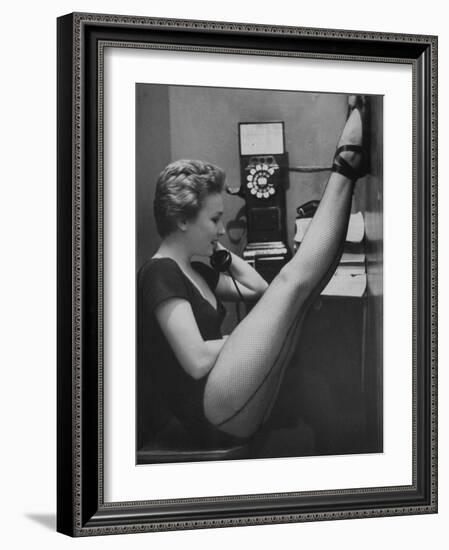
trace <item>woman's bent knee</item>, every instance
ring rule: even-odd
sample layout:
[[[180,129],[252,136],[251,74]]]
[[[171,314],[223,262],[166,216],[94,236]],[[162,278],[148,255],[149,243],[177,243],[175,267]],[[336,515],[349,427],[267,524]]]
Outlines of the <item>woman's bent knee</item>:
[[[207,419],[215,428],[229,435],[243,439],[247,439],[253,435],[259,427],[260,423],[261,423],[259,418],[257,422],[252,418],[247,418],[244,411],[230,413],[229,410],[225,411],[214,410],[214,408],[205,407],[205,415]]]
[[[205,415],[209,422],[216,427],[220,427],[226,420],[233,417],[238,411],[238,405],[235,403],[231,392],[218,391],[215,389],[208,383],[206,385],[203,402]]]

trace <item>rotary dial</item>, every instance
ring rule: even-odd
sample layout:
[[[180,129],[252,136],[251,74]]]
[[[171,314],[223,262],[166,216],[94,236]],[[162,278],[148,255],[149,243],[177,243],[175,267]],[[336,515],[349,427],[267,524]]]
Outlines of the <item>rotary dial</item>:
[[[275,194],[275,187],[270,181],[271,176],[274,174],[277,168],[275,165],[270,165],[266,163],[258,163],[249,167],[249,173],[247,177],[247,186],[251,194],[258,198],[268,198]]]

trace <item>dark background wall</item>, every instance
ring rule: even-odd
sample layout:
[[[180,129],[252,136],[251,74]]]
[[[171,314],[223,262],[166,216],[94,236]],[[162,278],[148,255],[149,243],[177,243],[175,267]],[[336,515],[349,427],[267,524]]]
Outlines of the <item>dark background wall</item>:
[[[171,161],[170,123],[168,87],[162,86],[136,85],[136,92],[136,229],[136,260],[138,270],[148,257],[154,254],[159,242],[152,213],[152,206],[156,179],[161,170]]]

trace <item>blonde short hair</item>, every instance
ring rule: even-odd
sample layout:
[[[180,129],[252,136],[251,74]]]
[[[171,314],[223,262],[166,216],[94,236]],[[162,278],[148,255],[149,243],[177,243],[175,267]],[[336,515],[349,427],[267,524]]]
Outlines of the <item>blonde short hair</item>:
[[[197,160],[179,160],[169,164],[160,174],[157,181],[153,207],[157,230],[161,237],[165,237],[176,229],[179,219],[194,219],[202,207],[205,197],[211,194],[223,192],[225,174],[222,169],[212,164]]]

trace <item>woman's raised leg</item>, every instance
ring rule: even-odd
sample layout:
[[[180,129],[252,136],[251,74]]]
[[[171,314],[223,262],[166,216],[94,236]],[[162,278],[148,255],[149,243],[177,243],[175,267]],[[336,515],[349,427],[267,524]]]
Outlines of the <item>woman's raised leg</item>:
[[[256,431],[265,419],[279,388],[280,382],[299,334],[303,318],[309,304],[326,284],[338,263],[347,230],[354,182],[362,159],[359,146],[362,142],[362,120],[360,107],[351,111],[339,141],[339,147],[343,146],[336,158],[336,171],[332,172],[319,205],[301,245],[296,254],[289,263],[285,265],[253,309],[228,337],[209,376],[205,389],[204,400],[205,413],[210,422],[225,432],[242,437],[248,437]]]

